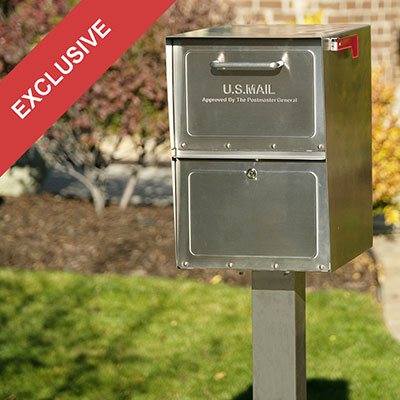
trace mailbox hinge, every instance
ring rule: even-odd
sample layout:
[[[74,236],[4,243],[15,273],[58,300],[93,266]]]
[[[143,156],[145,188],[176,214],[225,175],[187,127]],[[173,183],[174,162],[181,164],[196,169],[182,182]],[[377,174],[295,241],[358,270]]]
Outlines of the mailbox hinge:
[[[337,44],[338,38],[324,38],[323,42],[324,46],[324,50],[329,51],[337,51]]]
[[[323,44],[324,42],[324,50],[336,52],[341,51],[351,48],[352,58],[358,58],[359,54],[359,39],[357,34],[349,36],[340,38],[325,38]]]
[[[184,150],[174,149],[172,156],[174,158],[199,159],[243,159],[274,160],[307,160],[311,161],[316,160],[320,161],[326,159],[326,155],[325,151],[296,151],[288,152],[290,151],[264,152],[249,152],[241,151],[231,152],[209,151],[208,152],[191,150]]]

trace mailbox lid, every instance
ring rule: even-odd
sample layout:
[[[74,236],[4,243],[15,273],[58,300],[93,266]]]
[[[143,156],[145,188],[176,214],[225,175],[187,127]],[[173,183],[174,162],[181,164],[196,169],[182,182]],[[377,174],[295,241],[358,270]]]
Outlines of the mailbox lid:
[[[266,38],[273,39],[286,38],[290,39],[307,38],[320,38],[341,37],[354,30],[368,27],[368,25],[362,24],[273,24],[252,24],[250,25],[230,25],[216,26],[168,36],[168,39],[183,38],[230,38],[228,39],[237,38]]]
[[[177,262],[180,267],[199,268],[270,269],[277,263],[277,269],[288,270],[319,270],[320,264],[329,265],[329,238],[327,232],[327,215],[325,162],[284,162],[264,161],[259,162],[245,161],[215,161],[177,160],[176,164],[177,200],[176,204],[177,228]]]
[[[176,142],[174,146],[180,152],[195,151],[234,152],[257,151],[266,152],[277,151],[320,152],[325,144],[322,75],[322,43],[320,39],[296,40],[225,40],[217,39],[206,42],[202,40],[179,40],[173,44],[174,72],[174,130]]]

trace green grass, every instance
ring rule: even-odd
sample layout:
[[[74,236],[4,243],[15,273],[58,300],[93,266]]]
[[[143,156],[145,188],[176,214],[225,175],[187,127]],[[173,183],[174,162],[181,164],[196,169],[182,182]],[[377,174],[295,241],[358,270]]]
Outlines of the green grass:
[[[219,285],[213,286],[185,280],[168,280],[153,278],[129,278],[111,275],[101,276],[86,276],[68,273],[16,271],[5,269],[0,271],[0,399],[46,399],[115,400],[224,399],[251,400],[251,316],[250,293],[248,289]],[[384,327],[377,305],[369,295],[340,291],[328,291],[308,294],[308,358],[309,400],[398,400],[400,396],[400,345],[391,338]]]

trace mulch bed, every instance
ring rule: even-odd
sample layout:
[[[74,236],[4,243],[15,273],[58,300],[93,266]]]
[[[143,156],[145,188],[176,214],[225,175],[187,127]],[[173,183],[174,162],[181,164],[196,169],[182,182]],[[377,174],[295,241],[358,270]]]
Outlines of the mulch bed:
[[[197,270],[191,271],[181,271],[176,269],[174,260],[173,211],[171,207],[163,208],[135,206],[123,211],[114,205],[109,206],[101,218],[96,217],[91,202],[63,198],[58,196],[42,195],[44,196],[23,196],[19,198],[5,198],[0,207],[0,266],[40,269],[50,268],[88,273],[111,273],[150,275],[169,277],[185,277],[209,281],[219,273],[225,282],[242,285],[248,285],[250,281],[250,273],[240,274],[236,271]],[[332,274],[322,273],[309,273],[307,279],[309,289],[336,287],[366,291],[373,289],[377,286],[377,266],[370,254],[365,253],[354,261]]]

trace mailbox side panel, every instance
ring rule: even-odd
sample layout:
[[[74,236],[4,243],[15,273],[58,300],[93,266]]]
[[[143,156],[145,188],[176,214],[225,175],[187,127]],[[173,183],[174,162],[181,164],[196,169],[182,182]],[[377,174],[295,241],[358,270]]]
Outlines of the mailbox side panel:
[[[351,32],[346,32],[346,36],[358,34],[359,38],[359,58],[352,58],[350,50],[336,52],[332,51],[324,51],[324,78],[326,114],[328,189],[332,270],[336,269],[368,249],[372,246],[372,185],[371,170],[372,166],[371,155],[371,70],[370,47],[370,27],[365,27]]]

